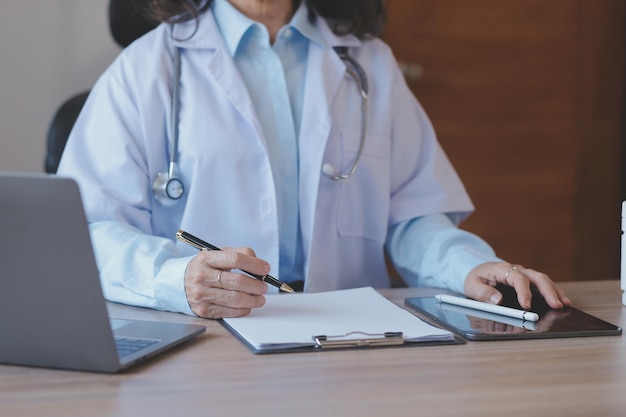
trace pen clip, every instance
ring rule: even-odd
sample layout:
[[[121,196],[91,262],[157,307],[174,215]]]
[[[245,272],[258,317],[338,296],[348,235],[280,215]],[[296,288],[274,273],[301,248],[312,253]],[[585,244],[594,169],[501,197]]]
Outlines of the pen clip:
[[[402,345],[404,342],[403,332],[388,332],[376,334],[372,334],[359,331],[354,331],[341,335],[334,335],[328,336],[324,335],[314,336],[313,338],[316,343],[316,348],[338,348],[361,347],[370,347],[383,346]],[[365,338],[351,338],[349,337],[355,334],[360,334],[366,336]]]

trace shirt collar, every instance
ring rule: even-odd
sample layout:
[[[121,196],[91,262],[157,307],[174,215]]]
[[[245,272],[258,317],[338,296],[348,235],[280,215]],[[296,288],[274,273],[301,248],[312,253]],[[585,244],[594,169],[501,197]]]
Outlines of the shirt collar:
[[[211,6],[214,17],[220,32],[231,55],[234,56],[242,39],[250,28],[258,23],[241,13],[227,0],[214,0]],[[291,20],[287,26],[295,29],[304,37],[321,45],[324,43],[323,38],[318,28],[309,21],[308,16],[308,10],[303,0]]]
[[[311,23],[308,18],[308,9],[306,5],[306,1],[302,1],[291,20],[290,26],[294,28],[303,36],[309,40],[317,43],[323,46],[324,41],[322,36],[317,26]],[[319,16],[316,18],[321,19]]]

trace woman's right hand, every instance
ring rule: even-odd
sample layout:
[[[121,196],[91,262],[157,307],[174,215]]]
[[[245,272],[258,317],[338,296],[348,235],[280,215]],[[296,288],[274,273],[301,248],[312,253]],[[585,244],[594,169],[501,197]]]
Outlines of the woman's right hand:
[[[270,271],[270,265],[265,261],[256,257],[254,251],[249,248],[230,248],[219,251],[202,251],[191,260],[186,269],[184,278],[187,300],[194,314],[200,317],[215,319],[227,317],[237,317],[249,314],[253,308],[262,307],[265,303],[265,295],[269,286],[264,282],[253,278],[240,271],[245,270],[258,275],[267,275]],[[231,270],[240,270],[235,273]]]

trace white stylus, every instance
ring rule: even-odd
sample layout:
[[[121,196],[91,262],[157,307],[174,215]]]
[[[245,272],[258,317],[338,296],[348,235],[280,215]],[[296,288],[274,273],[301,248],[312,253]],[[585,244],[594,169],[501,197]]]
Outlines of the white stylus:
[[[536,313],[487,303],[460,297],[443,294],[439,294],[434,297],[441,302],[470,308],[516,318],[523,320],[535,322],[539,320],[539,315]]]

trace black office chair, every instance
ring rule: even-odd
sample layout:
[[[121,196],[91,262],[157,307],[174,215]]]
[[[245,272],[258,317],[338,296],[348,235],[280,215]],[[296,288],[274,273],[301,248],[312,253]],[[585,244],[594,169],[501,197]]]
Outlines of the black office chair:
[[[62,104],[54,115],[50,123],[47,136],[47,147],[44,163],[45,173],[56,173],[68,136],[87,98],[89,90],[71,97]],[[115,41],[123,48],[127,46],[135,40],[155,27],[157,23],[149,20],[138,11],[140,6],[147,0],[110,0],[108,10],[110,32]]]

